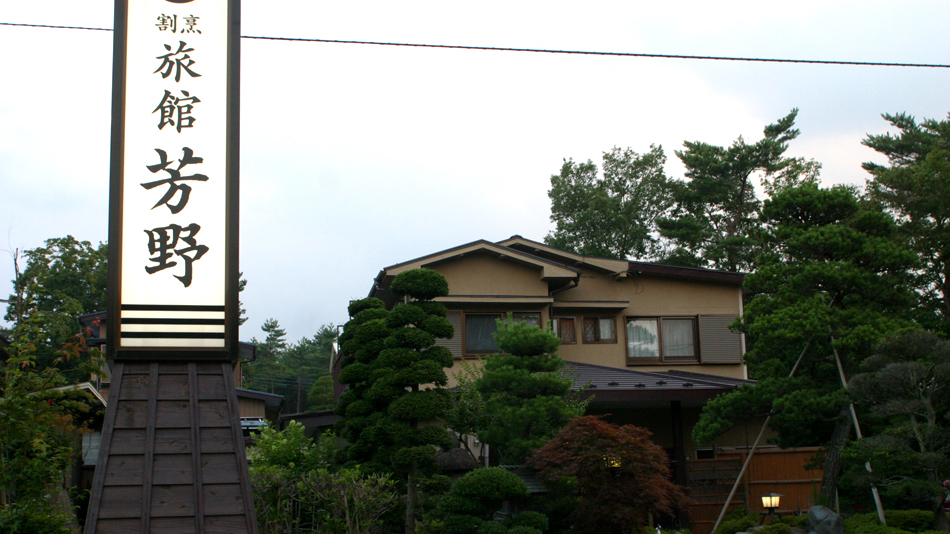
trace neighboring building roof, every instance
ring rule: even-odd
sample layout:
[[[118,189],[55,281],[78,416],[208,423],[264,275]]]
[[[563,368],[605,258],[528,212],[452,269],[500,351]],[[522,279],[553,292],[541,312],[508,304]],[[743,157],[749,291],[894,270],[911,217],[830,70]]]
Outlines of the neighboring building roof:
[[[688,402],[704,402],[726,391],[730,391],[746,384],[755,384],[755,381],[691,372],[676,371],[648,372],[567,361],[565,367],[567,376],[573,377],[575,382],[572,389],[576,391],[589,384],[589,388],[584,391],[584,396],[592,396],[595,403],[612,403],[661,401],[665,402],[677,400]]]
[[[277,423],[278,429],[283,430],[287,428],[292,420],[304,425],[305,430],[304,434],[312,439],[317,439],[323,430],[331,428],[342,417],[334,413],[332,409],[321,410],[280,415]]]
[[[541,479],[537,477],[536,472],[532,469],[524,466],[510,465],[500,465],[499,467],[507,470],[518,476],[527,486],[529,494],[547,493],[549,490]]]
[[[240,388],[236,388],[237,396],[252,399],[264,401],[266,407],[274,409],[279,408],[284,401],[284,396],[282,395],[275,394]]]

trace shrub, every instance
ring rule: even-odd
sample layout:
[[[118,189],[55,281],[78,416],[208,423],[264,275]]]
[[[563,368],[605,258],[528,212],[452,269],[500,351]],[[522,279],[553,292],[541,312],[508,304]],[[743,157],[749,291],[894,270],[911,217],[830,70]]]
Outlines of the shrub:
[[[845,530],[846,534],[900,534],[897,532],[922,533],[928,531],[934,527],[934,515],[932,511],[916,510],[885,510],[886,527],[880,524],[876,512],[855,515],[848,518],[844,521]]]
[[[760,528],[755,531],[756,534],[791,534],[792,530],[791,526],[785,523],[781,522],[776,522],[764,526]]]
[[[744,508],[740,508],[730,512],[713,534],[733,534],[744,531],[750,527],[757,525],[760,519],[757,513]]]
[[[540,532],[544,532],[548,529],[549,523],[548,517],[541,513],[533,511],[526,511],[516,515],[507,522],[509,527],[522,526],[533,528]]]
[[[924,532],[933,528],[935,520],[933,511],[915,510],[889,510],[885,512],[885,518],[888,526],[914,533]]]

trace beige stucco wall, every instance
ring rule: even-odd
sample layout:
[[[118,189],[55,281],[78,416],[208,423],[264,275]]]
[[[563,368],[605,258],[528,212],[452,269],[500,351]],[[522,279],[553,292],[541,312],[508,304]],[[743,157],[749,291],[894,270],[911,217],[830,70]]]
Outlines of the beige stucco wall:
[[[478,252],[428,265],[444,275],[449,283],[450,295],[485,296],[480,302],[447,302],[449,309],[472,313],[519,311],[536,311],[541,313],[542,324],[547,326],[552,317],[575,317],[577,343],[561,345],[559,356],[568,361],[647,371],[663,371],[671,369],[704,373],[742,379],[747,378],[745,366],[741,364],[716,365],[689,363],[627,366],[625,318],[636,316],[677,316],[718,315],[735,317],[741,314],[742,299],[741,288],[735,285],[670,278],[653,275],[634,275],[619,277],[603,271],[583,266],[571,266],[582,270],[578,286],[551,294],[549,284],[541,278],[541,270],[536,266],[491,254]],[[616,343],[584,343],[582,339],[583,318],[612,316],[615,320]],[[555,303],[576,302],[578,306],[569,308],[536,302],[525,303],[509,297],[526,295],[541,297],[553,296]],[[625,308],[618,308],[616,304],[598,305],[596,301],[629,302]]]
[[[448,281],[451,295],[527,295],[548,296],[548,284],[541,280],[541,268],[510,260],[504,260],[481,253],[475,253],[467,256],[430,265],[429,268],[436,270],[445,276]]]

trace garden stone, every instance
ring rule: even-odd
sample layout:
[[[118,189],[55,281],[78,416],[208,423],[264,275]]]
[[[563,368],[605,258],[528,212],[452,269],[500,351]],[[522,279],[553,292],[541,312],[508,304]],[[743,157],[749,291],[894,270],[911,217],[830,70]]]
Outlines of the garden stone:
[[[814,506],[809,510],[806,523],[806,531],[810,534],[844,534],[844,529],[842,517],[829,508],[820,506]]]

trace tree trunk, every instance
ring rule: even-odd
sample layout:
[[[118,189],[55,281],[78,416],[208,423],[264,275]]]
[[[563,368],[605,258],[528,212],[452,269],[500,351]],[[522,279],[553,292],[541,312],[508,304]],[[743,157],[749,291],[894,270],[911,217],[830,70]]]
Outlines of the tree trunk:
[[[417,463],[413,461],[410,467],[407,479],[406,512],[405,525],[405,534],[415,534],[415,511],[417,487]]]
[[[821,490],[818,504],[823,504],[830,508],[834,507],[838,479],[842,468],[841,449],[849,439],[852,426],[849,409],[845,407],[841,411],[838,416],[831,440],[827,448],[824,467],[824,472],[821,484]]]

